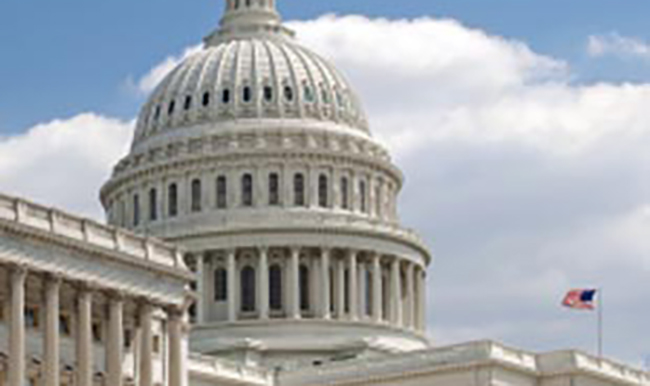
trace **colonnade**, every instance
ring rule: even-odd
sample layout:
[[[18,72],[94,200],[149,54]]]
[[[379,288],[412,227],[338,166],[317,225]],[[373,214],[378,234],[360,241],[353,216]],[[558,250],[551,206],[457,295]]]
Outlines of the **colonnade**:
[[[93,288],[89,283],[71,283],[77,289],[76,304],[76,349],[75,386],[93,386],[95,377],[93,354],[93,298],[100,293],[107,298],[108,322],[105,344],[105,385],[122,386],[124,382],[123,360],[124,354],[124,304],[127,299],[126,295],[106,289]],[[174,306],[156,304],[145,299],[130,299],[138,304],[136,317],[140,323],[140,352],[138,366],[138,386],[153,386],[153,354],[152,315],[156,308],[164,309],[167,317],[167,331],[169,342],[168,359],[169,369],[167,386],[183,386],[184,368],[181,348],[183,336],[183,312]],[[9,345],[7,386],[24,386],[26,379],[26,322],[25,318],[27,278],[30,274],[27,268],[20,266],[12,266],[7,269],[9,286],[7,310]],[[61,386],[60,319],[60,297],[63,278],[54,275],[38,274],[43,281],[44,318],[43,333],[42,382],[44,386]]]
[[[193,255],[198,278],[197,289],[201,295],[196,310],[196,321],[200,324],[216,322],[235,322],[252,319],[266,320],[276,318],[301,319],[305,318],[367,322],[424,332],[426,325],[426,276],[424,266],[407,258],[382,254],[376,251],[294,246],[232,249],[206,252]],[[242,275],[244,269],[255,270],[255,288],[248,288]],[[255,304],[244,307],[244,293],[255,291]],[[215,300],[212,291],[219,286],[226,287],[224,298]],[[216,316],[210,312],[211,306],[219,302],[225,311]],[[278,269],[282,278],[279,284],[277,278],[272,282],[270,271],[273,267]],[[273,309],[270,305],[282,303],[281,309]],[[271,296],[279,294],[281,299],[273,301]],[[216,281],[225,280],[225,285]],[[305,301],[304,296],[308,296],[310,301]],[[220,270],[224,275],[216,274]]]

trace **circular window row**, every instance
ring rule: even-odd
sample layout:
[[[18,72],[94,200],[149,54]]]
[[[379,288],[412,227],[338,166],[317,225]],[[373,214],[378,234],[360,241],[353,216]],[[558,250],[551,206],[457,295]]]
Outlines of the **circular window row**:
[[[261,87],[261,97],[264,102],[271,103],[275,101],[276,95],[276,91],[274,87],[268,85]],[[241,90],[241,100],[247,104],[253,102],[255,95],[253,86],[244,86]],[[303,86],[303,95],[305,103],[316,103],[316,94],[311,86],[305,83]],[[220,91],[219,99],[222,105],[230,105],[233,101],[233,97],[231,89],[226,87]],[[338,91],[334,92],[336,106],[341,110],[345,110],[349,108],[349,100]],[[295,94],[294,90],[291,86],[285,85],[281,91],[283,100],[290,103],[295,101]],[[207,91],[202,94],[199,102],[202,107],[206,108],[210,106],[213,100],[213,94]],[[187,95],[181,101],[183,110],[187,111],[191,110],[195,103],[192,95]],[[323,104],[328,105],[333,104],[328,91],[323,87],[321,87],[320,94],[320,99]],[[167,115],[171,117],[178,111],[177,100],[171,100],[168,104],[166,110]],[[161,118],[163,110],[163,106],[159,104],[154,107],[152,119],[155,123]]]

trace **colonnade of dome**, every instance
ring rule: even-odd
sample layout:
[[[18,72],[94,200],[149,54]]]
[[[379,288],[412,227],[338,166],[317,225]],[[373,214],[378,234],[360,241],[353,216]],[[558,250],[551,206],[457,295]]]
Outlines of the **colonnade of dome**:
[[[193,254],[189,259],[198,275],[197,289],[201,298],[193,312],[194,320],[199,324],[235,323],[239,321],[279,319],[325,319],[382,324],[421,332],[425,330],[426,291],[425,287],[426,267],[405,257],[385,255],[379,251],[367,250],[337,249],[294,245],[220,250]]]

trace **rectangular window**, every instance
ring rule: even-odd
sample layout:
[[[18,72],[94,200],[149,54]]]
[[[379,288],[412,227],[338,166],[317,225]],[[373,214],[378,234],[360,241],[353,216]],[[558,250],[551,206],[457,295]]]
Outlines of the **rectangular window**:
[[[168,207],[168,212],[170,217],[174,217],[178,215],[178,189],[177,184],[174,183],[169,185],[168,190],[168,202],[169,200]]]
[[[242,206],[249,207],[253,206],[253,178],[251,174],[246,174],[242,176]]]
[[[192,212],[200,212],[202,204],[202,190],[201,192],[202,187],[200,179],[194,179],[191,184],[191,208]]]
[[[225,176],[219,176],[217,179],[217,184],[216,188],[217,196],[217,208],[221,209],[225,209],[227,206],[227,180]]]
[[[279,183],[279,175],[276,173],[271,173],[269,176],[269,205],[274,206],[280,204]]]
[[[136,194],[133,197],[133,226],[137,227],[140,223],[140,203],[139,196],[140,195]]]
[[[156,189],[151,189],[149,192],[149,217],[150,221],[156,221],[157,219],[157,204],[158,202],[157,197],[157,193]]]
[[[349,193],[348,178],[346,177],[342,177],[341,182],[341,208],[346,210],[349,209]]]

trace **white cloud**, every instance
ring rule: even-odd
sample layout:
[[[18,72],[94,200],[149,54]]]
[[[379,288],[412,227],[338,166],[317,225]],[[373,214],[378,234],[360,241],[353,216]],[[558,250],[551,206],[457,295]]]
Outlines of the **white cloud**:
[[[588,54],[593,57],[615,56],[622,57],[633,57],[645,59],[650,59],[650,44],[639,38],[623,36],[615,32],[603,35],[593,35],[589,37],[587,47]]]
[[[570,287],[600,285],[607,287],[608,313],[607,353],[633,361],[647,353],[640,336],[646,335],[643,322],[650,314],[638,306],[650,290],[648,272],[650,221],[650,156],[647,150],[650,138],[650,84],[601,84],[574,86],[568,63],[534,52],[523,43],[468,28],[452,20],[392,20],[326,16],[316,20],[290,23],[302,41],[337,64],[354,84],[367,107],[375,135],[392,149],[408,179],[401,199],[403,218],[429,240],[437,257],[431,272],[431,324],[439,343],[490,337],[536,350],[572,347],[591,349],[593,340],[587,315],[566,312],[558,306],[564,291]],[[0,141],[0,187],[76,210],[96,213],[96,190],[126,147],[130,124],[89,115],[37,127],[20,136]],[[146,94],[182,59],[198,49],[194,46],[177,57],[168,58],[135,83]],[[609,44],[593,45],[594,52],[610,52]]]
[[[74,211],[92,217],[101,218],[102,214],[98,202],[98,192],[101,185],[109,175],[112,165],[128,151],[128,141],[131,135],[132,123],[91,114],[82,114],[66,120],[56,120],[30,128],[23,134],[0,139],[0,192],[18,195],[40,202]]]
[[[155,88],[165,77],[169,73],[181,63],[196,53],[202,50],[203,45],[199,45],[188,47],[179,56],[170,56],[154,67],[136,81],[134,81],[132,76],[128,78],[126,82],[129,89],[133,90],[139,94],[143,95],[147,95],[152,92]]]

